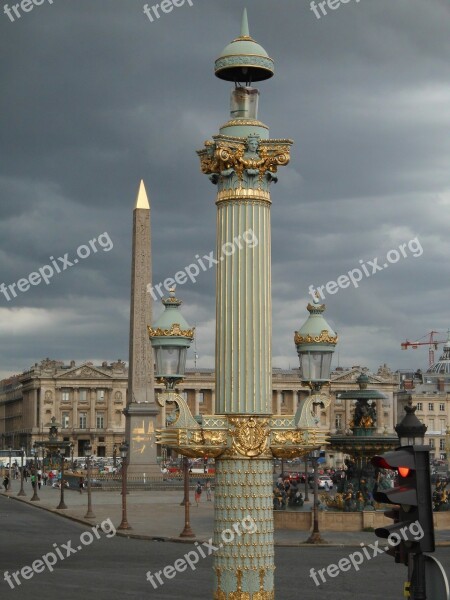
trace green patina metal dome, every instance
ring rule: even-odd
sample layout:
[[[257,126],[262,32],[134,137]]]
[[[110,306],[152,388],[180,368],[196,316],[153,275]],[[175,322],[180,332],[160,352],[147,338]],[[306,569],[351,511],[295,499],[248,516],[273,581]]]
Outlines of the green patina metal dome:
[[[274,62],[268,55],[264,48],[260,45],[250,36],[248,22],[247,12],[244,8],[241,31],[241,35],[226,46],[218,58],[215,63],[215,75],[219,78],[228,81],[243,83],[249,83],[268,79],[274,75]]]
[[[317,350],[326,347],[334,348],[338,340],[338,336],[332,329],[323,316],[325,308],[324,304],[319,304],[318,300],[314,300],[313,304],[308,304],[307,309],[310,315],[301,328],[295,332],[295,342],[297,349],[306,347],[311,350]]]

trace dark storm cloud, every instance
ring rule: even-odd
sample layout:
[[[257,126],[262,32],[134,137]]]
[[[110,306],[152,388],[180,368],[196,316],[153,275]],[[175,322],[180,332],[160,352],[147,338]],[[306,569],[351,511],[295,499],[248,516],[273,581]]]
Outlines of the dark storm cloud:
[[[50,285],[38,285],[9,304],[1,295],[2,373],[21,370],[43,357],[106,360],[127,357],[128,314],[132,211],[140,178],[144,177],[151,202],[154,283],[160,283],[215,247],[214,187],[201,175],[195,150],[227,120],[230,87],[212,76],[213,62],[224,46],[237,35],[243,3],[239,0],[197,0],[151,23],[142,12],[144,1],[102,0],[57,1],[38,7],[13,23],[0,12],[1,63],[0,234],[1,282],[12,283],[47,263],[50,256],[61,256],[107,230],[115,246],[109,253],[99,252],[54,279]],[[425,250],[420,258],[409,257],[362,281],[358,289],[349,288],[327,297],[327,316],[340,333],[339,363],[423,367],[427,355],[400,354],[400,342],[405,336],[413,339],[432,329],[446,329],[450,321],[445,300],[449,293],[450,135],[449,4],[444,0],[351,1],[317,21],[307,2],[262,0],[248,4],[251,32],[276,60],[276,79],[261,84],[260,118],[271,126],[271,136],[294,138],[291,166],[280,171],[280,182],[274,187],[272,217],[273,235],[274,365],[297,365],[292,335],[306,317],[309,285],[321,285],[417,236]],[[187,318],[197,325],[200,364],[213,365],[215,276],[212,270],[178,289]]]

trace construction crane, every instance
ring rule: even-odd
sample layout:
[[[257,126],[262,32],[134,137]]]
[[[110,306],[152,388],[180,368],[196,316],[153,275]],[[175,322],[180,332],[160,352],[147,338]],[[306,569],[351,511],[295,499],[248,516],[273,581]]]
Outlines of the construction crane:
[[[447,340],[435,340],[434,335],[440,333],[436,331],[431,331],[414,343],[407,340],[400,345],[403,350],[408,350],[408,347],[412,347],[412,349],[416,349],[420,346],[425,345],[429,346],[428,354],[429,364],[429,369],[434,364],[435,358],[434,351],[438,349],[438,345],[441,344],[446,343]],[[427,341],[422,341],[425,337],[429,337]]]

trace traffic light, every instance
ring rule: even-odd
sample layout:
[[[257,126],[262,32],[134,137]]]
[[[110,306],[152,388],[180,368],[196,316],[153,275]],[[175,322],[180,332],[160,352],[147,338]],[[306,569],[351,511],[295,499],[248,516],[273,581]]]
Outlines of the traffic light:
[[[395,450],[373,458],[372,463],[378,468],[395,470],[398,475],[396,487],[381,490],[374,493],[374,498],[376,502],[395,505],[391,511],[385,512],[386,516],[394,520],[393,524],[378,528],[374,531],[377,536],[388,540],[392,547],[389,553],[394,554],[396,562],[403,562],[407,565],[407,554],[412,553],[433,552],[435,548],[429,457],[429,446],[415,445],[399,447]]]

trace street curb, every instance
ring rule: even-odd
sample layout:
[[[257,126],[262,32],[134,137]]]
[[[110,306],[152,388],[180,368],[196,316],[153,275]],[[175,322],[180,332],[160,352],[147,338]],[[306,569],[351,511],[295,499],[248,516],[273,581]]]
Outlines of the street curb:
[[[122,531],[116,529],[116,536],[147,541],[172,542],[170,543],[186,544],[203,543],[210,540],[196,537],[185,539],[174,537],[131,533],[132,530]],[[45,506],[34,503],[22,497],[14,496],[2,492],[1,496],[18,501],[33,507],[40,509],[81,524],[92,527],[95,522],[61,512],[61,510],[49,508]],[[354,542],[348,543],[331,542],[329,543],[313,544],[304,542],[278,542],[274,541],[274,547],[301,548],[361,548],[361,543]],[[450,541],[442,541],[434,543],[436,547],[450,547]],[[303,532],[306,536],[308,532]]]

